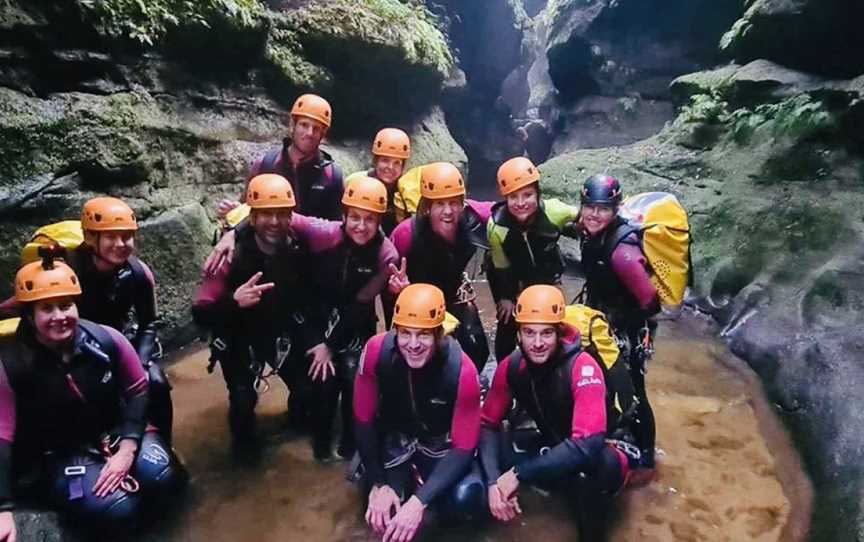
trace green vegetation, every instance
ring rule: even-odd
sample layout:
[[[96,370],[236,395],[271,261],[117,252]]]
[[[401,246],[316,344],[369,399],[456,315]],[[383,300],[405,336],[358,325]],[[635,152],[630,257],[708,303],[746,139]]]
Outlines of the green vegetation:
[[[252,27],[257,24],[264,8],[255,0],[76,0],[84,15],[103,36],[120,39],[128,39],[151,46],[161,41],[172,28],[183,26],[196,26],[208,28],[217,20],[225,20],[238,27]]]

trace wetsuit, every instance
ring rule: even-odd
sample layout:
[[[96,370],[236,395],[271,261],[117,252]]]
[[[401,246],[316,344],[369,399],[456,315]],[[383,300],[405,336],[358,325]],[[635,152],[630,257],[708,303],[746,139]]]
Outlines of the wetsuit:
[[[309,216],[340,221],[342,213],[341,201],[344,189],[343,176],[342,171],[329,153],[320,149],[314,158],[302,162],[295,167],[288,156],[291,139],[286,137],[281,149],[273,149],[254,162],[251,169],[249,179],[264,173],[275,173],[283,176],[291,183],[297,206],[295,210]]]
[[[559,342],[559,349],[548,361],[540,365],[534,365],[517,349],[498,365],[490,391],[483,406],[480,455],[488,485],[493,484],[504,470],[514,467],[520,483],[541,484],[566,490],[575,496],[579,516],[580,540],[601,540],[608,498],[624,485],[631,463],[625,454],[605,441],[607,426],[605,379],[600,366],[590,355],[581,350],[578,330],[567,325],[565,335]],[[537,431],[512,430],[502,439],[501,423],[510,410],[514,398],[536,423]]]
[[[659,295],[651,281],[648,262],[641,248],[637,233],[629,234],[616,244],[615,240],[619,229],[629,227],[622,218],[616,217],[604,231],[593,237],[583,236],[581,244],[582,250],[582,264],[586,278],[586,304],[606,313],[618,338],[625,342],[624,357],[627,361],[639,402],[637,413],[638,423],[634,431],[638,443],[642,451],[645,466],[653,467],[656,430],[653,411],[648,401],[645,383],[645,364],[652,348],[643,344],[646,333],[651,337],[656,326],[652,316],[660,311]]]
[[[298,378],[305,352],[310,346],[311,338],[304,330],[305,317],[304,310],[308,304],[310,292],[307,280],[309,259],[308,246],[294,239],[278,246],[275,254],[266,254],[257,245],[254,227],[238,231],[235,255],[230,263],[224,263],[214,275],[206,277],[199,289],[192,310],[196,323],[210,329],[214,337],[219,339],[224,346],[219,358],[229,394],[229,421],[235,445],[246,446],[254,443],[256,433],[254,411],[258,398],[256,387],[269,364],[292,391],[296,391],[294,384]],[[259,303],[249,308],[240,308],[233,297],[237,288],[258,272],[263,272],[259,284],[274,282],[274,288],[263,293]]]
[[[149,421],[159,428],[164,437],[170,442],[173,424],[173,407],[170,394],[171,387],[166,374],[155,358],[160,354],[157,335],[159,321],[156,309],[155,280],[152,272],[146,264],[135,256],[130,256],[125,264],[114,270],[106,272],[101,271],[95,266],[93,249],[87,243],[83,243],[69,253],[68,262],[80,280],[83,294],[75,300],[80,317],[109,326],[123,333],[131,342],[144,366],[149,378],[150,409],[148,415]],[[19,306],[12,298],[4,303],[2,313],[13,314],[18,312]]]
[[[363,346],[376,330],[375,299],[385,287],[390,274],[388,265],[397,264],[398,256],[392,243],[379,232],[365,246],[358,246],[346,235],[342,223],[309,218],[295,213],[290,224],[298,238],[306,241],[313,256],[312,286],[318,295],[313,306],[321,333],[316,344],[323,342],[329,347],[336,370],[336,381],[341,398],[341,409],[343,429],[339,449],[341,457],[350,457],[354,452],[352,400],[354,380]],[[324,419],[325,425],[315,428],[316,453],[323,455],[329,452],[332,420],[335,414],[336,395],[330,397]],[[323,401],[321,397],[313,397],[314,401]]]
[[[496,301],[507,300],[514,304],[523,289],[534,284],[559,284],[564,267],[558,243],[561,234],[566,225],[577,218],[579,209],[555,199],[540,201],[534,220],[523,226],[509,212],[506,201],[497,203],[493,208],[487,227],[490,250],[489,283]],[[507,323],[498,321],[495,346],[496,359],[500,361],[516,347],[516,324],[512,316]]]
[[[69,361],[64,363],[60,355],[37,342],[31,325],[24,319],[15,336],[0,340],[0,508],[13,508],[13,488],[16,477],[36,471],[40,483],[27,487],[37,498],[46,499],[78,519],[101,524],[111,523],[128,524],[137,518],[142,499],[173,492],[183,480],[182,469],[170,448],[155,429],[145,431],[148,396],[147,376],[132,346],[122,334],[113,328],[81,319],[76,331]],[[92,489],[107,458],[100,443],[109,435],[117,440],[132,439],[139,443],[136,459],[129,473],[141,486],[138,492],[120,488],[105,498],[94,497]],[[11,471],[13,456],[16,476]]]
[[[465,281],[465,269],[477,250],[488,248],[485,230],[492,204],[467,200],[465,208],[460,217],[455,242],[451,243],[434,233],[428,217],[418,215],[399,224],[390,237],[401,257],[406,258],[408,279],[413,283],[427,283],[435,285],[444,292],[448,311],[459,320],[460,324],[454,334],[465,352],[481,372],[489,355],[488,343],[477,308],[468,292],[471,285]]]
[[[446,336],[433,358],[421,369],[410,369],[396,346],[395,330],[372,337],[367,343],[355,383],[354,410],[358,451],[365,469],[365,479],[368,485],[389,485],[404,501],[414,493],[422,503],[439,505],[444,513],[452,512],[462,517],[475,515],[481,509],[484,490],[480,475],[471,465],[478,440],[480,424],[480,388],[476,369],[470,359],[462,353],[456,341]]]

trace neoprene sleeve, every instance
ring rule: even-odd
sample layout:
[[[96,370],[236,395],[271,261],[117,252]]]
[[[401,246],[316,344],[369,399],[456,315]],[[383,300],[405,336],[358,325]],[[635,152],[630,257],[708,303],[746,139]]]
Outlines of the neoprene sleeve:
[[[473,451],[468,451],[452,447],[447,453],[435,466],[425,483],[417,490],[416,495],[422,503],[428,505],[443,492],[454,485],[462,477],[469,467],[473,456]]]
[[[596,434],[585,438],[577,439],[567,439],[552,448],[545,455],[540,455],[525,462],[515,468],[516,475],[521,482],[529,483],[560,478],[563,473],[573,473],[593,469],[594,463],[602,451],[605,441],[603,434]]]
[[[368,482],[373,485],[379,485],[385,482],[384,468],[378,455],[379,446],[378,443],[378,433],[374,423],[367,423],[361,422],[355,419],[355,436],[358,452],[363,464]]]
[[[500,443],[501,436],[499,431],[486,426],[482,426],[480,435],[479,448],[480,459],[486,480],[488,485],[492,485],[496,483],[501,474],[499,461]]]

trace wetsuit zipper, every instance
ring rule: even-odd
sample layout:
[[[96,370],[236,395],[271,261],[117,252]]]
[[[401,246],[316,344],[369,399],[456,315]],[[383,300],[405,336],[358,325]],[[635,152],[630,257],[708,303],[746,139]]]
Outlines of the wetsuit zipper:
[[[537,394],[534,380],[529,374],[529,378],[531,389],[532,395],[544,426],[546,426],[552,434],[556,441],[556,442],[560,442],[564,439],[560,439],[552,425],[548,423]]]
[[[528,239],[528,232],[523,230],[522,235],[527,248],[531,263],[532,268],[536,268],[536,263],[534,254],[532,248]]]

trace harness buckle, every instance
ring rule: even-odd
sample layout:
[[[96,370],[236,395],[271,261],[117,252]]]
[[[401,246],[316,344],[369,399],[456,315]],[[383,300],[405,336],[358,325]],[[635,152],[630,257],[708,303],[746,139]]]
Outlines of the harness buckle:
[[[86,472],[86,466],[68,466],[64,468],[64,476],[83,476]]]
[[[472,302],[476,299],[477,295],[472,283],[467,273],[468,272],[463,272],[462,281],[456,293],[456,304],[462,304]]]

